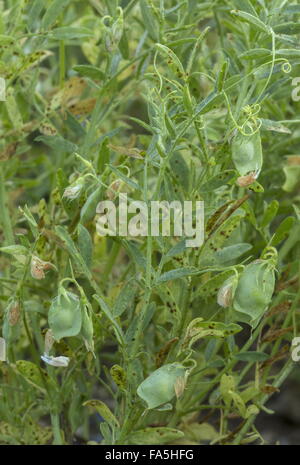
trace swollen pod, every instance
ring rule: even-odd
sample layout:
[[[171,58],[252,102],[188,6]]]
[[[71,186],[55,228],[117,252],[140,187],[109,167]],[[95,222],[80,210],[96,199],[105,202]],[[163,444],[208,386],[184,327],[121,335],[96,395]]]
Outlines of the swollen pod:
[[[137,394],[146,402],[149,409],[154,409],[172,400],[176,393],[175,391],[176,383],[182,379],[185,379],[187,370],[182,364],[174,362],[176,363],[167,364],[154,371],[140,384],[137,390]]]
[[[59,340],[64,337],[76,336],[80,332],[82,321],[81,303],[79,298],[71,292],[63,291],[57,297],[53,299],[51,306],[49,310],[48,319],[49,325],[55,340]]]
[[[232,157],[235,167],[242,177],[243,176],[249,173],[261,170],[263,162],[262,150],[260,134],[259,132],[249,135],[245,135],[238,132],[234,137],[232,141]]]
[[[267,260],[256,260],[256,261],[246,266],[239,279],[237,287],[234,296],[233,303],[233,307],[236,312],[235,316],[241,318],[240,321],[244,321],[248,323],[252,326],[256,325],[259,320],[262,316],[271,301],[275,285],[275,279],[274,264]]]

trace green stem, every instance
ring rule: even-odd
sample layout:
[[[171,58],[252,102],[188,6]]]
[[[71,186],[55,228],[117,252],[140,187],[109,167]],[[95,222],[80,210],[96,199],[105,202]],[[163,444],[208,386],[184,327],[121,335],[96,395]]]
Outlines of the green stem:
[[[14,236],[11,222],[11,218],[7,202],[7,197],[5,187],[5,179],[3,169],[0,169],[0,201],[1,221],[2,225],[4,234],[4,245],[10,245],[14,244]]]
[[[51,413],[51,421],[53,434],[54,438],[53,445],[63,445],[63,439],[61,433],[60,426],[59,415],[57,412],[53,411]]]
[[[237,445],[241,443],[241,441],[252,425],[256,418],[256,416],[254,415],[248,418],[244,425],[239,432],[236,437],[232,444]],[[289,360],[278,377],[274,384],[275,387],[280,387],[292,370],[294,367],[294,363]],[[266,403],[266,402],[270,397],[270,395],[265,395],[262,399],[261,403],[262,405]]]
[[[63,88],[64,87],[65,79],[65,43],[62,39],[59,43],[59,84],[60,88]]]
[[[130,434],[130,432],[136,428],[136,425],[141,416],[142,412],[141,408],[136,408],[136,409],[135,413],[131,406],[130,410],[129,408],[128,410],[128,414],[126,419],[123,425],[120,435],[115,443],[123,446],[126,441],[126,437]]]
[[[104,275],[108,277],[110,274],[114,265],[116,260],[119,253],[120,247],[120,243],[116,242],[114,242],[110,251],[109,259],[108,260],[105,267],[104,271]]]

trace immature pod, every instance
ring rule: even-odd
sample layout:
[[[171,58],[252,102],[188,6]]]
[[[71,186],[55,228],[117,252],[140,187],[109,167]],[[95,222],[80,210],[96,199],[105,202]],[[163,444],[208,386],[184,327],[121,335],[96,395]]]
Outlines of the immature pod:
[[[80,332],[82,321],[81,303],[79,298],[73,293],[62,290],[58,296],[53,299],[48,316],[49,325],[55,340],[59,340],[64,337],[76,336]]]
[[[240,323],[242,322],[247,324],[251,326],[253,330],[258,325],[262,317],[262,314],[254,318],[248,314],[233,310],[231,315],[234,321],[236,321]]]
[[[175,397],[178,384],[183,378],[185,381],[187,374],[187,368],[181,364],[176,362],[174,363],[168,364],[161,367],[150,374],[139,386],[136,393],[146,402],[149,409],[153,409],[169,402]]]
[[[256,260],[245,267],[244,270],[240,276],[233,300],[233,307],[236,312],[235,316],[240,318],[240,321],[244,321],[254,326],[263,315],[266,309],[271,301],[275,285],[275,279],[274,264],[269,260]]]
[[[259,131],[255,133],[250,135],[245,135],[238,132],[234,137],[232,141],[232,158],[235,166],[240,175],[244,176],[250,173],[257,172],[261,170],[263,162],[261,140]]]

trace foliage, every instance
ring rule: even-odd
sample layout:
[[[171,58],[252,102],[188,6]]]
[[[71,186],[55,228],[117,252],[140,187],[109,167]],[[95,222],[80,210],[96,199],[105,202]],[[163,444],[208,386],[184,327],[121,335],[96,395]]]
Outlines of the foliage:
[[[277,391],[294,366],[289,354],[291,338],[298,332],[299,272],[299,156],[298,103],[292,99],[292,80],[300,74],[298,41],[300,5],[286,1],[218,0],[203,2],[195,0],[31,0],[0,1],[0,74],[6,81],[6,100],[0,102],[1,121],[0,174],[0,325],[7,349],[1,360],[0,442],[7,444],[70,444],[95,440],[103,444],[197,444],[201,443],[240,444],[262,440],[254,422],[272,393]],[[183,237],[100,237],[96,230],[96,208],[100,200],[117,199],[120,192],[126,192],[130,200],[205,201],[205,241],[200,248],[187,248]],[[95,434],[90,419],[98,426]]]

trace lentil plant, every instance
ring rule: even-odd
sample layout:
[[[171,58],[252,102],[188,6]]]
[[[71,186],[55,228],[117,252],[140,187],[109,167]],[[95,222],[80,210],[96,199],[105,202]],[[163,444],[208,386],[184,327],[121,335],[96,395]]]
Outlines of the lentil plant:
[[[296,366],[290,355],[291,341],[298,333],[299,276],[300,162],[299,106],[295,81],[300,74],[299,20],[300,4],[284,0],[216,0],[204,2],[195,0],[5,0],[0,2],[0,72],[2,89],[0,167],[0,325],[2,332],[0,347],[0,442],[4,444],[232,444],[265,443],[254,423],[262,410],[271,413],[265,404]],[[97,204],[107,199],[117,203],[125,192],[129,201],[204,202],[205,222],[204,243],[198,247],[186,247],[186,236],[164,235],[100,235],[97,231]]]

